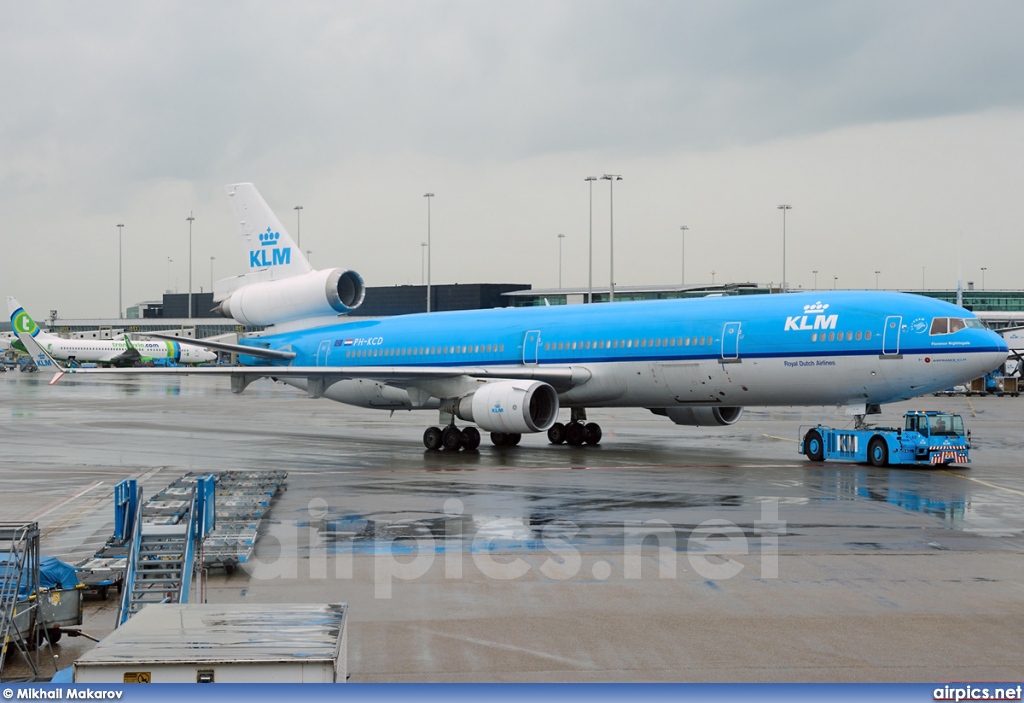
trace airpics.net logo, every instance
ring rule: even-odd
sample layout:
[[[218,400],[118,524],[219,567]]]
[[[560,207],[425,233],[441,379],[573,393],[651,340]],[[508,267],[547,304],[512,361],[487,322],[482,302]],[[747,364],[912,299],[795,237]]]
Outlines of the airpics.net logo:
[[[693,525],[679,525],[663,519],[630,520],[600,528],[581,528],[570,520],[534,521],[523,517],[468,514],[460,498],[447,498],[440,512],[415,520],[380,521],[366,519],[358,529],[349,516],[331,520],[328,502],[316,497],[308,503],[309,523],[277,522],[260,539],[256,553],[238,566],[260,581],[297,579],[370,581],[373,585],[375,599],[391,599],[396,583],[420,580],[487,579],[502,581],[541,579],[594,582],[614,580],[697,578],[709,581],[732,579],[745,570],[755,579],[779,578],[779,538],[787,534],[786,522],[780,519],[778,499],[761,499],[745,525],[714,517]]]
[[[12,329],[17,333],[25,333],[34,336],[38,333],[38,327],[32,319],[23,309],[19,309],[12,318]]]
[[[266,232],[260,234],[259,238],[261,249],[254,250],[249,252],[250,260],[250,268],[265,268],[270,266],[290,264],[290,247],[277,247],[281,233],[272,231],[268,226]]]
[[[819,302],[805,305],[803,309],[803,315],[787,316],[784,331],[834,330],[837,326],[838,320],[838,314],[825,314],[830,305]]]

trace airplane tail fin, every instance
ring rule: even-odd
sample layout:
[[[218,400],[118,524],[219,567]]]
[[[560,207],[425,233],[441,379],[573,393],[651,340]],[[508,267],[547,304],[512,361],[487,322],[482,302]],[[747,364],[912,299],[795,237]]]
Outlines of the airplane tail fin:
[[[54,358],[40,346],[37,340],[40,330],[32,318],[18,303],[14,297],[8,297],[7,301],[11,316],[12,328],[36,365],[39,369],[54,368],[58,371],[49,383],[53,386],[64,374],[66,369],[62,368]]]
[[[314,270],[300,249],[252,183],[241,183],[227,186],[227,194],[239,230],[246,263],[246,269],[250,274],[259,272],[261,280],[276,280],[305,274]]]
[[[34,338],[38,336],[41,330],[35,322],[13,296],[7,296],[7,303],[10,315],[10,320],[13,332],[20,338],[22,333],[27,334]]]

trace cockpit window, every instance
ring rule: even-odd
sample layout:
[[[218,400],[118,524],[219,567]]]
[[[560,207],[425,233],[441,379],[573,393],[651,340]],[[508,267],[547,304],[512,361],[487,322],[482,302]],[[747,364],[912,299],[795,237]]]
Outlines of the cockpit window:
[[[986,325],[979,319],[975,318],[968,318],[964,320],[966,327],[974,329],[987,329]]]
[[[985,327],[980,321],[974,318],[934,318],[931,325],[930,334],[934,336],[939,335],[952,334],[969,327],[974,328]]]

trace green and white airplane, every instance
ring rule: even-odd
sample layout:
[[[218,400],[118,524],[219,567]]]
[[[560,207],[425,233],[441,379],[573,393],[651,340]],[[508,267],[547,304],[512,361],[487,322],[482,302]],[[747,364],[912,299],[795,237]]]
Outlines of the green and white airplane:
[[[12,296],[7,298],[13,332],[29,334],[51,357],[76,365],[89,362],[122,367],[159,360],[187,364],[198,364],[216,361],[216,353],[197,345],[185,344],[174,341],[131,341],[126,334],[122,340],[101,340],[67,339],[42,331],[31,317]],[[16,339],[11,346],[25,353],[24,343]]]

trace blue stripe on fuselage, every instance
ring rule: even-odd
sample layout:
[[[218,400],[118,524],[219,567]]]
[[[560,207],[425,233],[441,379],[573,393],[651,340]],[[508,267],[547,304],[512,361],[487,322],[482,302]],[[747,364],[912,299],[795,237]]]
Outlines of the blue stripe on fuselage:
[[[988,330],[968,328],[949,335],[931,336],[929,328],[934,317],[973,318],[974,314],[950,303],[912,294],[869,291],[841,291],[776,295],[735,296],[694,299],[426,313],[359,321],[258,338],[258,345],[276,349],[288,347],[298,355],[292,362],[272,362],[276,365],[317,366],[317,362],[332,366],[490,366],[522,363],[528,331],[539,331],[538,364],[577,364],[634,361],[666,361],[719,359],[738,353],[739,359],[793,357],[868,356],[881,354],[883,342],[895,349],[896,336],[885,337],[886,318],[900,317],[898,351],[904,354],[957,354],[1006,350],[1005,340]],[[727,328],[728,323],[740,323],[740,338],[735,349]],[[243,356],[243,364],[266,365],[267,361]],[[325,340],[329,343],[325,354],[320,347]],[[843,338],[829,340],[830,332]]]

